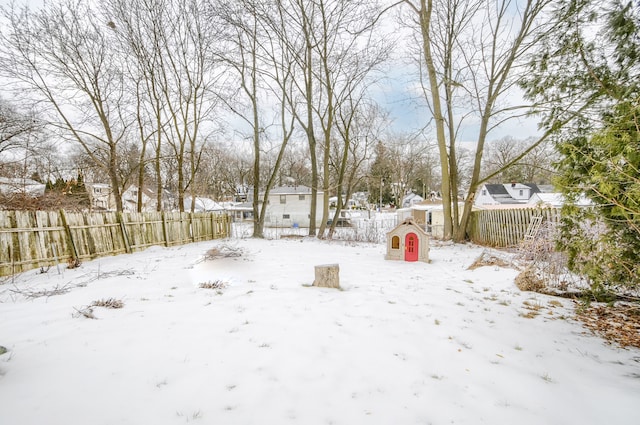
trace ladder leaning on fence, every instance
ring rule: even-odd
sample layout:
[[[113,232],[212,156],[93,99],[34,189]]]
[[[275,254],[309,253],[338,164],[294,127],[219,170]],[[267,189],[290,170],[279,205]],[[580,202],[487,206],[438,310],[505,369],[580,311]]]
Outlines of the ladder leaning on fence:
[[[545,244],[538,240],[540,231],[544,220],[544,216],[532,216],[526,232],[522,241],[519,247],[519,251],[528,259],[534,259],[539,250],[544,249]]]
[[[525,242],[534,240],[538,234],[540,228],[543,221],[543,216],[532,216],[527,230],[524,236],[524,240]]]

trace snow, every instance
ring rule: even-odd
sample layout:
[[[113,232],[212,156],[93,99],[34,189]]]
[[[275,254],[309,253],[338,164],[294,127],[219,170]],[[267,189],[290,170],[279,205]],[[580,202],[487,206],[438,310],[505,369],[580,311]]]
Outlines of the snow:
[[[144,252],[86,261],[78,269],[52,268],[45,274],[36,270],[6,279],[0,286],[0,344],[10,350],[0,357],[0,424],[9,424],[219,424],[572,424],[640,424],[640,350],[618,348],[587,332],[573,317],[573,302],[519,291],[514,284],[516,269],[492,267],[466,269],[485,250],[473,245],[432,244],[429,264],[384,261],[385,245],[329,242],[306,238],[273,240],[238,239],[205,242],[170,248],[152,247]],[[315,264],[339,263],[341,290],[312,287]],[[95,321],[76,313],[93,302],[112,298],[124,301],[123,309],[94,308]],[[206,260],[208,250],[228,246],[242,255]],[[224,289],[200,289],[205,282],[225,282]],[[539,316],[526,319],[527,305],[538,308]],[[57,295],[34,297],[43,291],[65,292]]]

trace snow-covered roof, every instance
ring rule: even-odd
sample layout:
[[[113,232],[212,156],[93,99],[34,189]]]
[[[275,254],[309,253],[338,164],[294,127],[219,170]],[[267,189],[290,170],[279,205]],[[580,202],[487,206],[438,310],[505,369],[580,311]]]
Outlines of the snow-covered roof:
[[[195,206],[194,211],[198,212],[217,211],[221,211],[225,209],[220,205],[211,199],[207,198],[195,197]],[[191,211],[191,203],[193,198],[189,197],[190,198],[185,198],[184,203],[184,207],[186,211]]]
[[[17,193],[21,193],[23,192],[35,195],[43,194],[45,190],[45,184],[36,181],[31,179],[23,178],[10,178],[0,177],[0,192]]]
[[[311,188],[301,185],[297,185],[295,186],[281,186],[272,188],[269,193],[274,195],[291,194],[312,194]],[[318,193],[324,193],[320,190],[318,190]]]
[[[564,196],[560,193],[537,193],[529,200],[529,204],[536,204],[540,203],[556,207],[562,206],[565,202]]]

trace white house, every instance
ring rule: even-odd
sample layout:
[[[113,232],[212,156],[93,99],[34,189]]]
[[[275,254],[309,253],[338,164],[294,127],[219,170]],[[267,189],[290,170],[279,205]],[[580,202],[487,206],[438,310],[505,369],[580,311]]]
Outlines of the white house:
[[[267,204],[265,219],[265,226],[270,227],[309,227],[310,221],[310,212],[312,196],[311,188],[304,186],[299,185],[295,186],[274,187],[269,193]],[[318,190],[316,198],[316,226],[320,226],[322,218],[323,199],[323,192]]]
[[[8,194],[26,194],[35,197],[42,196],[45,191],[45,185],[34,180],[25,178],[10,178],[0,177],[0,193],[7,195]]]
[[[558,193],[536,193],[529,199],[528,204],[534,206],[547,206],[556,208],[561,207],[564,203],[564,198],[562,194]]]
[[[411,218],[415,224],[421,227],[434,238],[442,238],[444,235],[444,209],[442,203],[423,203],[413,205],[407,208],[402,208],[397,210],[398,223],[403,223],[407,218]],[[461,212],[464,207],[464,203],[458,203],[458,207]]]
[[[512,183],[508,184],[486,184],[481,187],[477,193],[473,203],[476,206],[510,204],[526,204],[533,195],[541,192],[536,184],[529,184]]]
[[[412,192],[404,196],[402,203],[402,208],[405,208],[410,207],[413,205],[418,204],[424,201],[424,199],[420,196]]]
[[[92,209],[100,211],[116,210],[116,205],[112,190],[109,184],[97,183],[85,183],[85,185],[91,204]]]
[[[535,193],[531,198],[528,203],[529,205],[536,206],[560,208],[566,203],[565,197],[560,193]],[[592,201],[591,201],[583,195],[576,200],[575,205],[579,207],[585,207],[593,205]]]
[[[130,211],[134,212],[137,211],[138,195],[140,188],[136,185],[130,185],[122,194],[123,211]],[[142,211],[156,211],[157,199],[155,192],[151,189],[143,186],[142,191]]]

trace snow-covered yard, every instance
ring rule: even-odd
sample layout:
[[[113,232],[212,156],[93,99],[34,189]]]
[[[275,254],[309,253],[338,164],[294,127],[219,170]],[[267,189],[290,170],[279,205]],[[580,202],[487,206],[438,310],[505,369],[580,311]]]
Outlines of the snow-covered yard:
[[[243,240],[212,241],[171,248],[152,247],[145,252],[84,262],[78,269],[51,268],[45,275],[35,269],[0,284],[0,344],[10,350],[0,357],[0,425],[63,424],[261,424],[533,424],[640,424],[640,350],[617,348],[590,334],[573,317],[573,302],[519,291],[513,283],[517,270],[492,266],[467,270],[484,249],[470,245],[433,245],[430,264],[384,261],[384,245],[304,240]],[[315,264],[339,263],[342,290],[312,287]],[[208,250],[227,244],[242,255],[204,260]],[[123,308],[93,307],[94,320],[79,313],[95,301],[122,300]],[[199,286],[206,283],[225,287],[208,289]]]

